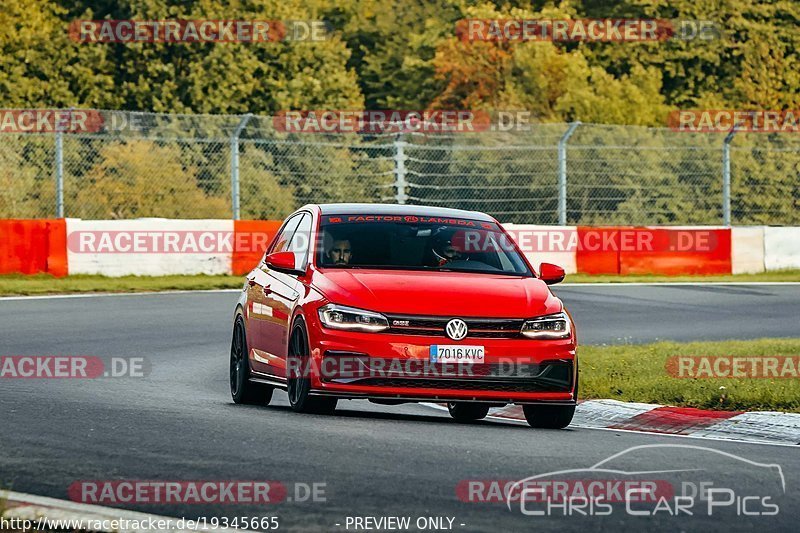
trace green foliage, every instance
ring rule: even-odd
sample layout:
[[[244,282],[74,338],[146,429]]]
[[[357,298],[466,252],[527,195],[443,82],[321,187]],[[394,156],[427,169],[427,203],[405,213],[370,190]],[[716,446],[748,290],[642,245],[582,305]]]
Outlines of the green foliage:
[[[99,151],[98,160],[82,179],[75,200],[76,216],[84,218],[96,218],[120,219],[144,217],[187,218],[227,218],[230,212],[229,202],[225,196],[207,194],[197,186],[196,179],[197,168],[184,165],[180,150],[171,145],[160,146],[144,141],[129,141],[122,143],[108,144]]]
[[[742,224],[775,224],[775,212],[781,212],[780,224],[791,225],[800,225],[800,146],[793,134],[785,135],[766,135],[759,133],[739,134],[732,146],[731,184],[732,194],[732,217],[735,222]]]
[[[283,109],[331,109],[525,106],[544,120],[661,125],[668,106],[710,106],[784,108],[800,105],[798,60],[800,4],[793,1],[644,0],[580,1],[532,4],[467,0],[251,0],[120,0],[4,0],[0,12],[0,105],[7,107],[87,107],[168,112],[269,114]],[[67,29],[71,20],[104,19],[325,19],[334,26],[329,39],[315,43],[201,44],[81,44],[69,40]],[[456,21],[466,18],[562,18],[566,17],[651,18],[708,20],[720,27],[718,38],[634,43],[498,43],[460,42],[455,34]]]
[[[658,69],[663,75],[663,94],[668,104],[685,108],[696,107],[782,109],[787,108],[796,109],[800,101],[800,73],[796,67],[800,58],[800,34],[796,31],[800,18],[800,3],[792,0],[670,0],[582,1],[584,16],[628,18],[638,17],[711,21],[720,29],[717,38],[684,40],[676,39],[652,43],[592,43],[584,46],[594,62],[614,74],[630,72],[636,65]]]
[[[73,274],[59,279],[49,274],[1,274],[0,279],[0,296],[70,293],[113,292],[128,292],[184,290],[237,289],[242,287],[242,276],[214,275],[135,276],[109,277],[98,275]],[[697,281],[698,276],[669,277],[661,276],[606,276],[570,275],[569,282],[646,282]],[[705,281],[719,281],[723,282],[740,281],[800,281],[800,270],[776,271],[757,274],[725,276],[700,276]],[[588,349],[601,351],[606,348],[581,347],[581,351]],[[592,355],[581,352],[581,357],[593,359]],[[602,394],[598,386],[596,394]],[[2,509],[2,500],[0,500],[0,512]]]
[[[366,0],[354,1],[330,0],[319,12],[341,32],[342,38],[352,52],[348,65],[356,71],[367,109],[425,109],[441,91],[443,82],[435,77],[434,57],[440,42],[453,34],[456,21],[461,18],[459,8],[448,0],[425,1],[417,0]]]
[[[40,175],[36,166],[27,164],[26,152],[29,154],[37,149],[36,143],[30,143],[32,138],[22,135],[8,136],[0,147],[0,218],[40,218],[54,215],[54,200],[55,194],[53,180]],[[49,206],[50,212],[43,211]]]
[[[109,277],[98,275],[73,274],[58,278],[48,274],[6,274],[0,275],[0,296],[17,295],[35,295],[68,293],[115,293],[184,290],[238,289],[242,287],[242,276],[214,275],[199,274],[195,275],[136,276]],[[2,511],[2,500],[0,500],[0,511]]]
[[[314,43],[293,42],[192,44],[156,43],[113,44],[109,43],[77,43],[68,38],[69,22],[78,19],[244,19],[248,20],[316,18],[303,1],[262,0],[250,2],[127,0],[112,3],[100,1],[4,0],[0,10],[0,105],[4,107],[86,107],[164,112],[211,113],[255,113],[268,114],[284,109],[333,108],[361,108],[363,100],[354,71],[346,66],[351,52],[338,37]]]
[[[67,29],[68,13],[59,3],[51,0],[4,0],[0,6],[0,107],[69,107],[73,106],[92,107],[115,107],[123,103],[114,93],[114,80],[108,73],[114,71],[105,49],[94,46],[80,46],[69,40]]]

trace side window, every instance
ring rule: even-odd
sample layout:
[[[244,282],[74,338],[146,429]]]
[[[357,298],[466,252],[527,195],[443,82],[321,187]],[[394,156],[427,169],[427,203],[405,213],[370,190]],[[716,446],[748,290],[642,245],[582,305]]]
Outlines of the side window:
[[[306,212],[302,217],[289,245],[288,250],[294,252],[295,256],[295,268],[302,269],[305,267],[310,247],[312,224],[312,216]]]
[[[274,243],[267,253],[271,253],[287,251],[291,241],[292,236],[304,215],[298,214],[287,221]]]

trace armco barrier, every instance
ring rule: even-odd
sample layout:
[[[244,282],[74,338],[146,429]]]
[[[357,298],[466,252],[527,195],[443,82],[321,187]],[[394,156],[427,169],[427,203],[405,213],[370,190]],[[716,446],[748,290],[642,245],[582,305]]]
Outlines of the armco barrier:
[[[198,274],[244,274],[256,265],[280,225],[279,221],[179,220],[164,219],[101,220],[0,220],[0,273],[49,273],[59,276],[70,274],[135,275]],[[508,224],[506,228],[535,267],[544,262],[559,264],[569,273],[608,274],[719,274],[753,272],[800,267],[800,227],[753,227],[731,228],[701,227],[682,228],[672,227],[566,227]],[[176,249],[163,239],[166,234],[179,241]]]
[[[66,229],[64,220],[0,220],[0,273],[20,273],[25,274],[48,273],[57,276],[64,276],[68,274],[68,262],[66,254]]]

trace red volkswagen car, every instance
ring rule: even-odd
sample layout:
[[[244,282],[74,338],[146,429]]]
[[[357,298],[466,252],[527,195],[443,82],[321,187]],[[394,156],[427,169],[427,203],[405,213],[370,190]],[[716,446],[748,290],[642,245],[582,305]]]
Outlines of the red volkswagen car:
[[[305,206],[287,218],[259,264],[248,275],[235,311],[230,363],[230,388],[235,403],[268,403],[275,387],[286,390],[293,410],[300,412],[332,413],[340,399],[363,399],[386,404],[423,401],[447,403],[451,416],[462,423],[486,417],[490,407],[520,404],[531,427],[564,428],[571,422],[576,405],[578,378],[575,329],[570,315],[548,286],[564,279],[564,270],[544,262],[536,272],[495,218],[478,212],[405,205],[330,204]]]

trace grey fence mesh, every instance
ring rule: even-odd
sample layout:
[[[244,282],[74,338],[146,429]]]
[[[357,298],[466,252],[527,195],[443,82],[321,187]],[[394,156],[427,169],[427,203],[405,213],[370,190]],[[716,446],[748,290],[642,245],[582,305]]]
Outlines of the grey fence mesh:
[[[401,202],[486,211],[504,222],[555,224],[561,219],[570,224],[722,224],[728,204],[731,224],[800,224],[800,140],[793,134],[736,133],[725,151],[725,134],[691,134],[656,128],[579,124],[567,141],[563,139],[569,124],[537,124],[528,131],[455,133],[330,134],[288,133],[277,130],[270,116],[169,115],[104,111],[97,132],[0,133],[0,218],[78,217],[88,219],[118,219],[142,217],[280,219],[304,203],[341,202]],[[723,185],[729,168],[730,189]]]

